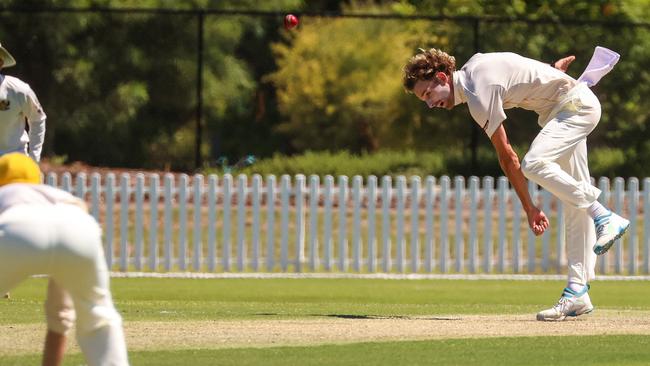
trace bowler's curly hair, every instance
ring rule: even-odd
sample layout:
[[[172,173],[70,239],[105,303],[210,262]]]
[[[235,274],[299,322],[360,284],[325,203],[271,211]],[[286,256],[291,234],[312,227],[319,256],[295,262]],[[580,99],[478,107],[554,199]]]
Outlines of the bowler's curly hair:
[[[406,65],[404,66],[403,85],[406,91],[412,93],[414,87],[418,80],[432,80],[437,72],[443,72],[449,76],[455,69],[455,58],[444,52],[434,48],[427,51],[420,48],[418,54],[410,58]]]

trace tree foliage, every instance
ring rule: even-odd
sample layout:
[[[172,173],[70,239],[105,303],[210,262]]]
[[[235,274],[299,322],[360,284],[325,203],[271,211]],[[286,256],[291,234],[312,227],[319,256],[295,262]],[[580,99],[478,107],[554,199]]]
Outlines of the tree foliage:
[[[406,22],[395,20],[341,19],[316,18],[306,19],[300,32],[291,34],[286,41],[277,43],[273,46],[279,69],[269,77],[277,87],[279,108],[284,117],[276,130],[288,136],[294,151],[346,149],[355,152],[372,152],[382,148],[430,147],[448,140],[444,135],[450,133],[455,136],[454,128],[442,121],[450,116],[436,117],[426,114],[422,104],[403,90],[401,79],[403,65],[418,47],[429,45],[448,45],[462,32],[449,23],[432,24],[424,21]],[[380,13],[395,11],[395,6],[358,6],[345,8],[347,12]],[[409,8],[401,6],[397,10],[409,12]]]
[[[314,20],[286,43],[275,46],[279,69],[273,76],[279,91],[279,105],[284,118],[279,130],[289,135],[293,145],[299,152],[307,149],[373,151],[368,145],[359,144],[359,125],[370,118],[374,138],[378,148],[413,148],[432,151],[467,149],[474,125],[465,107],[460,107],[450,111],[428,111],[414,98],[399,93],[400,66],[420,47],[437,47],[455,55],[459,67],[475,52],[509,51],[548,62],[572,53],[578,57],[568,73],[577,78],[588,62],[596,45],[608,47],[622,54],[621,63],[595,89],[604,109],[600,125],[589,138],[595,174],[646,176],[645,162],[650,156],[647,130],[648,118],[648,69],[650,42],[647,26],[635,26],[630,22],[643,20],[648,11],[641,1],[564,1],[556,0],[499,2],[414,0],[389,3],[381,8],[382,12],[460,16],[487,16],[486,20],[479,22],[476,40],[472,22],[401,22],[394,25],[387,21],[375,28],[374,21]],[[522,154],[539,130],[533,112],[514,109],[507,112],[506,128]],[[468,170],[467,164],[452,173],[469,174],[500,174],[500,170]],[[349,12],[368,12],[374,9],[354,2]],[[502,17],[511,17],[510,21],[490,21],[489,16]],[[377,91],[378,84],[393,88],[393,92]],[[479,147],[489,145],[488,139],[481,135]],[[363,77],[354,75],[360,68],[366,71]],[[367,105],[375,114],[364,113]],[[593,23],[573,22],[573,18]]]
[[[66,155],[71,160],[108,165],[189,169],[194,164],[198,38],[198,17],[193,13],[124,13],[98,12],[71,13],[43,12],[38,10],[61,7],[118,7],[167,8],[170,2],[162,0],[135,1],[131,2],[117,1],[51,0],[46,3],[15,0],[5,5],[10,8],[33,9],[33,13],[3,13],[0,24],[0,38],[18,60],[18,67],[6,71],[22,78],[33,86],[49,116],[45,154]],[[250,109],[257,81],[248,61],[237,54],[251,33],[258,38],[268,37],[267,32],[276,33],[277,29],[265,26],[263,17],[215,17],[205,19],[203,81],[204,99],[203,109],[207,126],[220,126],[243,119],[254,114]],[[234,8],[269,10],[302,6],[301,0],[247,1],[214,1],[180,0],[173,3],[173,9]],[[208,155],[208,139],[204,138],[203,154]]]
[[[403,0],[399,1],[323,0],[313,1],[291,0],[180,0],[173,2],[162,0],[7,0],[1,6],[21,10],[0,12],[0,41],[15,55],[19,65],[2,71],[19,77],[32,85],[49,116],[44,153],[100,165],[185,169],[193,169],[196,134],[199,17],[192,9],[264,10],[281,13],[291,11],[394,14],[401,15],[443,15],[462,19],[438,21],[301,16],[299,28],[289,31],[282,29],[282,16],[240,16],[208,14],[204,17],[202,88],[203,133],[200,151],[206,162],[225,155],[233,160],[250,153],[260,157],[316,151],[361,153],[391,150],[446,152],[455,157],[444,165],[453,174],[499,174],[498,165],[489,162],[469,171],[469,144],[476,129],[466,108],[433,112],[401,87],[401,67],[418,48],[438,47],[456,56],[459,67],[475,52],[510,51],[548,62],[571,53],[578,57],[568,72],[576,78],[587,64],[596,44],[616,50],[623,57],[615,69],[595,89],[604,109],[600,125],[589,138],[594,174],[647,176],[646,160],[650,159],[649,119],[650,67],[650,28],[646,25],[635,26],[631,22],[645,22],[650,14],[645,0],[553,0],[494,2],[474,0]],[[506,127],[519,152],[523,153],[538,130],[535,114],[509,109]],[[64,7],[177,9],[183,12],[44,12],[39,10]],[[479,151],[490,151],[488,139],[480,135]],[[486,17],[476,24],[471,16]]]

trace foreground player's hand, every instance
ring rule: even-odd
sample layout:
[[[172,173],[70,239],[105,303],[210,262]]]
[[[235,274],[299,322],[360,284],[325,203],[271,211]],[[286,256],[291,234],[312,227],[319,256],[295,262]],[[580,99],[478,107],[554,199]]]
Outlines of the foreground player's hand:
[[[559,69],[561,71],[566,72],[570,64],[575,60],[575,56],[571,55],[560,59],[558,60],[553,64],[555,68]]]
[[[550,224],[548,219],[543,211],[539,210],[537,207],[533,207],[527,214],[528,218],[529,226],[535,235],[538,236],[544,233],[544,231],[548,228]]]

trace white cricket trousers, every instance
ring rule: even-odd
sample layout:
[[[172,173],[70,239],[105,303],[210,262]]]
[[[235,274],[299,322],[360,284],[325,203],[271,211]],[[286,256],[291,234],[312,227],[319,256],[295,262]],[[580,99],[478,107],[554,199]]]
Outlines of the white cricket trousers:
[[[592,185],[588,166],[586,138],[599,122],[601,114],[600,102],[585,83],[580,83],[570,90],[551,115],[553,118],[545,124],[532,143],[521,164],[523,174],[529,179],[550,192],[563,202],[565,211],[566,246],[569,269],[568,278],[569,282],[585,284],[595,277],[596,254],[591,250],[596,241],[596,235],[593,221],[586,210],[600,195],[601,191]]]
[[[64,335],[74,322],[76,313],[76,334],[78,343],[89,365],[128,365],[127,353],[122,326],[122,319],[114,307],[109,286],[109,277],[101,242],[101,230],[95,219],[79,207],[66,204],[50,205],[22,204],[11,207],[0,215],[0,293],[4,293],[28,277],[35,274],[49,274],[50,280],[45,308],[49,330]]]

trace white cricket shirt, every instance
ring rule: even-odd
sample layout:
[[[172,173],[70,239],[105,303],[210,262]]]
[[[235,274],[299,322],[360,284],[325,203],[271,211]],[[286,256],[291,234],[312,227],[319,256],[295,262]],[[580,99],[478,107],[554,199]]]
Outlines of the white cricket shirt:
[[[0,214],[15,205],[26,204],[52,205],[59,204],[70,204],[84,207],[85,202],[69,193],[57,188],[42,184],[14,183],[0,187]]]
[[[539,116],[538,123],[542,126],[551,119],[549,115],[566,93],[577,84],[577,81],[565,73],[547,64],[512,53],[478,53],[471,57],[461,69],[453,73],[455,104],[467,103],[472,117],[486,133],[489,138],[506,118],[505,109],[518,107],[536,112]]]
[[[28,84],[12,76],[0,75],[0,155],[12,152],[26,152],[26,146],[29,142],[29,155],[36,161],[40,161],[40,157],[45,134],[45,126],[46,116],[35,94]],[[29,135],[25,129],[25,121],[29,124]]]

